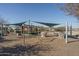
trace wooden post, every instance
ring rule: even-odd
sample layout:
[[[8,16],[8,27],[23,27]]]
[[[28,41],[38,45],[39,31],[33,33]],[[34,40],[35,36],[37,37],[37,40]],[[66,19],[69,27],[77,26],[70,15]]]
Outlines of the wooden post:
[[[26,41],[25,34],[23,34],[24,40],[23,39],[24,43],[24,46],[26,46]]]
[[[23,37],[23,44],[25,47],[26,42],[25,41],[25,37],[24,28],[24,24],[22,24],[21,29],[22,27],[21,33]]]

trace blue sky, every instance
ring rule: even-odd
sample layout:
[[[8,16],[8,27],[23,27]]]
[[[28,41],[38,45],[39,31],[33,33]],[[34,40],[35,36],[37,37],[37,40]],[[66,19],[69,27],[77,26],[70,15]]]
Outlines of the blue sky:
[[[16,23],[24,21],[28,21],[30,19],[32,21],[48,22],[51,23],[58,23],[62,25],[66,25],[65,24],[67,20],[69,24],[72,23],[73,27],[78,27],[78,21],[75,17],[66,15],[62,10],[61,11],[59,7],[63,5],[64,4],[55,4],[51,3],[50,5],[50,3],[46,4],[47,3],[41,4],[36,3],[38,4],[30,4],[24,3],[26,4],[0,4],[0,16],[4,18],[4,19],[10,23]]]

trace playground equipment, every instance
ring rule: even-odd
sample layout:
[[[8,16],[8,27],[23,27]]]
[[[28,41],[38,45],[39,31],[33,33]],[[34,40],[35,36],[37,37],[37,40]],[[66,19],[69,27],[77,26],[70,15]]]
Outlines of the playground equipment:
[[[49,29],[48,32],[43,32],[43,31],[40,31],[40,33],[39,34],[41,35],[41,37],[45,37],[46,33],[47,35],[58,35],[56,34],[57,33],[51,32],[53,26],[60,25],[60,24],[56,24],[56,23],[45,23],[45,22],[36,22],[36,21],[31,21],[37,23],[48,26],[48,29]],[[65,42],[66,42],[66,44],[68,43],[68,37],[69,37],[69,35],[72,36],[72,25],[71,26],[68,26],[68,22],[67,21],[65,26],[65,35],[64,34]],[[21,34],[25,34],[24,29],[25,27],[24,26],[27,26],[23,24],[26,23],[26,21],[25,22],[21,22],[21,23],[15,23],[15,24],[3,24],[1,25],[1,36],[4,36],[2,35],[3,34],[3,25],[15,25],[15,26],[20,26],[21,27]],[[31,34],[31,30],[34,30],[30,28],[34,28],[36,26],[32,27],[31,22],[30,20],[28,21],[27,33],[29,35]],[[39,32],[38,30],[38,27],[36,27],[38,33]],[[31,29],[31,30],[30,30]],[[32,32],[33,32],[33,31]]]

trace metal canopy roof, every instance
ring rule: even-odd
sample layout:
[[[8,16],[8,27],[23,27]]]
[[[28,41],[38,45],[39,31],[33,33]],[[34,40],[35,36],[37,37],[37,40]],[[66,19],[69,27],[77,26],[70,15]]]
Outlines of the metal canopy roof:
[[[26,21],[24,22],[12,24],[4,24],[7,25],[16,25],[20,26],[25,23],[26,23]]]
[[[58,25],[60,24],[53,23],[49,23],[39,22],[33,21],[33,22],[45,25],[51,27]]]

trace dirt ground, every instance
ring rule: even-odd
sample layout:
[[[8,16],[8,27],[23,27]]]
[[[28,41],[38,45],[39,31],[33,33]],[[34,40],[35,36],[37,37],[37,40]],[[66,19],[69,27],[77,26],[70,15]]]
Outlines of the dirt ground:
[[[22,37],[18,37],[15,35],[11,35],[4,37],[3,40],[0,41],[0,55],[3,56],[79,56],[79,40],[77,40],[75,39],[74,41],[70,39],[68,39],[72,41],[69,41],[66,45],[65,41],[66,40],[61,37],[54,37],[56,36],[52,37],[46,37],[42,38],[39,36],[24,37],[26,38]]]

